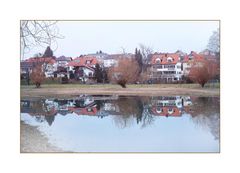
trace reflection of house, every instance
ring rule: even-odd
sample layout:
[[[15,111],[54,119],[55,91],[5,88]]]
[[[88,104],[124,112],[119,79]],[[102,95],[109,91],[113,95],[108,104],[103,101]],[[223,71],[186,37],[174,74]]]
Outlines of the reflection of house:
[[[166,96],[160,96],[162,97],[157,97],[152,100],[153,108],[152,106],[152,111],[154,115],[165,116],[181,116],[184,102],[183,98],[179,96],[170,96],[172,97]]]
[[[182,78],[182,69],[181,60],[179,55],[175,53],[156,53],[151,56],[151,73],[150,77],[153,81],[154,80],[167,83],[172,82],[180,81]]]
[[[164,106],[162,107],[158,106],[154,106],[152,109],[153,114],[156,115],[169,117],[168,116],[178,117],[181,116],[182,112],[178,107],[174,106]]]
[[[84,107],[69,107],[68,110],[75,113],[79,115],[94,115],[92,116],[96,115],[98,110],[97,109],[96,105],[95,104],[90,106]]]

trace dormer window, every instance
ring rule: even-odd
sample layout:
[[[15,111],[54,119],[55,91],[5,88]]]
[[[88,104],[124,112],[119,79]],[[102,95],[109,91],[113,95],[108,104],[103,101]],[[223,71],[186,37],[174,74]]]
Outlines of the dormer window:
[[[173,60],[173,58],[172,57],[168,57],[167,60],[167,62],[172,62]]]
[[[172,114],[173,113],[173,109],[171,108],[169,108],[168,111],[169,114]]]
[[[158,113],[162,113],[163,112],[162,108],[158,107],[156,109],[157,114]]]
[[[157,64],[160,64],[161,61],[160,58],[157,58],[156,61]]]

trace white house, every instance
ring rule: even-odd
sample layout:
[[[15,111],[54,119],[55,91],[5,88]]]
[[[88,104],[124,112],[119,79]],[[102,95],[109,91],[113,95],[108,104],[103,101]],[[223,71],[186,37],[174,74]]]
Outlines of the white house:
[[[182,80],[183,73],[183,69],[182,64],[180,60],[180,56],[177,54],[163,53],[159,53],[161,54],[153,54],[151,60],[151,73],[150,77],[153,81],[154,80],[161,82],[168,83],[180,81]]]

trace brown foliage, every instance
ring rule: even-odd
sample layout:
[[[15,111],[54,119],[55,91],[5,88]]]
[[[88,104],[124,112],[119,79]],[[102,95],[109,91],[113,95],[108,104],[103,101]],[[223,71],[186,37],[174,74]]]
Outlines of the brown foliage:
[[[218,74],[219,70],[217,63],[216,63],[212,61],[206,60],[203,60],[199,61],[193,61],[191,65],[192,65],[191,69],[190,70],[189,75],[188,77],[193,81],[200,84],[203,88],[205,84],[206,83],[211,79],[212,79]]]
[[[37,88],[39,88],[41,84],[44,80],[45,79],[45,75],[43,71],[42,70],[42,65],[38,64],[40,65],[37,65],[35,68],[34,67],[30,76],[30,78],[34,84],[35,84]]]
[[[132,83],[136,82],[137,79],[139,74],[139,67],[137,62],[135,61],[137,60],[127,58],[123,58],[118,61],[118,65],[116,67],[112,67],[108,72],[108,77],[110,81],[110,82],[119,84],[121,86],[124,88],[126,88],[126,84],[128,83]]]

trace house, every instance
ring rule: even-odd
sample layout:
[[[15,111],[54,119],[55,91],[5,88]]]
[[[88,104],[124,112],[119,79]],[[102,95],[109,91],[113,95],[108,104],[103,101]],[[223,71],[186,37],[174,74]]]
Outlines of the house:
[[[103,61],[109,57],[109,55],[105,53],[104,53],[101,51],[98,52],[94,54],[88,54],[84,56],[87,57],[95,57],[97,60],[100,66],[104,65],[103,64]]]
[[[72,59],[71,57],[59,56],[61,57],[56,58],[56,62],[58,67],[62,67],[66,68],[68,63],[73,60]]]
[[[104,60],[103,58],[103,66],[106,68],[112,67],[117,65],[117,61],[118,63],[117,59],[113,58],[112,56],[108,56],[107,58],[106,56]]]
[[[57,69],[57,66],[56,61],[54,57],[33,57],[21,62],[21,71],[22,73],[26,73],[28,70],[31,74],[33,68],[37,65],[42,65],[42,69],[45,74],[46,77],[53,77],[54,71],[58,70]]]
[[[96,65],[98,62],[96,57],[82,56],[84,57],[78,57],[73,60],[69,62],[67,66],[69,67],[69,73],[71,70],[75,77],[75,79],[81,80],[81,81],[85,82],[90,79],[94,77],[94,74]]]
[[[183,70],[183,74],[184,76],[188,76],[190,71],[191,66],[192,68],[192,63],[193,61],[197,62],[201,62],[205,60],[204,56],[193,51],[191,51],[189,55],[185,56],[182,62]]]
[[[33,63],[24,61],[23,60],[20,64],[20,70],[21,78],[25,78],[25,79],[29,78],[29,75],[32,71],[33,67]]]
[[[126,53],[124,54],[111,54],[103,60],[103,66],[106,68],[117,66],[118,66],[118,62],[120,59],[127,58],[132,59],[130,58],[135,58],[135,55],[130,53]]]
[[[183,80],[182,79],[183,74],[182,71],[182,65],[181,60],[179,55],[175,53],[156,53],[151,55],[150,70],[150,79],[153,81],[167,83],[175,82]]]

